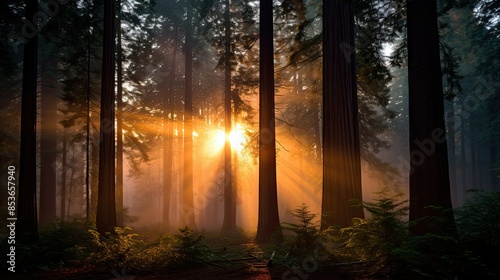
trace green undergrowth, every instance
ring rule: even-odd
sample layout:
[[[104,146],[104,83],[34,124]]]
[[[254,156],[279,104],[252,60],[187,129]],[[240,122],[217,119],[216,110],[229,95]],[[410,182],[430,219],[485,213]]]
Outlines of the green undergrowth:
[[[359,202],[358,206],[363,207],[368,214],[366,219],[357,218],[352,220],[352,226],[344,228],[336,226],[320,231],[318,223],[313,222],[317,214],[311,213],[306,205],[302,204],[290,213],[295,217],[296,223],[283,223],[285,238],[284,246],[278,251],[277,262],[295,271],[299,269],[312,272],[329,267],[348,266],[357,275],[370,278],[415,279],[467,279],[479,277],[483,279],[495,279],[500,275],[498,265],[498,254],[500,247],[500,192],[487,193],[473,190],[474,196],[462,207],[455,210],[458,234],[436,233],[413,236],[408,233],[409,224],[407,220],[409,208],[408,203],[401,194],[391,194],[385,189],[371,202]]]
[[[217,233],[197,231],[186,227],[177,229],[177,233],[168,233],[160,228],[153,230],[135,230],[129,227],[116,227],[113,232],[102,234],[98,233],[95,226],[78,217],[66,222],[58,222],[46,227],[41,231],[39,240],[30,240],[15,244],[16,248],[16,271],[25,272],[52,271],[63,268],[67,269],[76,268],[92,271],[99,271],[108,272],[114,269],[118,271],[125,268],[130,274],[162,271],[170,269],[185,268],[200,266],[222,266],[233,265],[227,260],[242,259],[248,254],[248,249],[240,245],[251,242],[247,233],[240,229],[223,233]],[[8,251],[7,240],[0,240],[2,251]],[[3,263],[4,269],[8,267]]]
[[[383,191],[371,202],[360,202],[359,206],[364,208],[368,214],[365,219],[354,219],[351,227],[343,228],[334,226],[322,231],[314,213],[304,203],[291,212],[296,222],[282,224],[283,242],[257,243],[254,239],[255,232],[247,232],[240,229],[227,232],[203,232],[184,227],[174,232],[159,228],[154,230],[150,229],[115,228],[112,233],[99,234],[93,225],[77,218],[53,224],[41,231],[39,240],[16,240],[16,272],[54,271],[63,268],[106,272],[124,269],[132,275],[201,266],[227,267],[244,266],[246,260],[258,260],[267,262],[270,267],[281,267],[290,270],[290,278],[297,271],[312,273],[333,267],[337,267],[341,264],[365,279],[381,278],[402,279],[495,279],[500,275],[498,263],[498,253],[500,249],[500,192],[488,193],[474,190],[471,197],[463,207],[454,210],[458,234],[454,235],[434,233],[417,236],[410,235],[408,231],[408,202],[400,195],[395,195]],[[0,241],[0,249],[6,253],[10,249],[6,239]],[[5,262],[2,269],[8,269]]]

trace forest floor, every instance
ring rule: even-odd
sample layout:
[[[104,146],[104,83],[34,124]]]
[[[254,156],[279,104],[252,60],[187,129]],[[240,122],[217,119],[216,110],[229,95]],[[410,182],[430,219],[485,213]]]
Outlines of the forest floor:
[[[23,273],[19,271],[2,275],[1,280],[16,279],[32,279],[55,280],[65,279],[74,280],[93,279],[97,280],[124,279],[140,279],[149,280],[166,279],[199,280],[222,280],[226,279],[235,280],[254,279],[258,280],[277,279],[285,279],[302,280],[307,279],[366,280],[371,278],[358,277],[361,268],[350,265],[334,265],[327,267],[300,267],[296,265],[292,268],[288,266],[284,260],[275,260],[270,262],[272,252],[278,250],[284,250],[286,246],[273,244],[260,244],[251,239],[242,238],[235,240],[230,238],[212,237],[208,236],[207,242],[211,255],[211,259],[205,259],[193,266],[181,266],[164,269],[156,269],[149,271],[143,271],[127,267],[111,269],[94,265],[74,263],[69,267],[64,267],[42,271]]]
[[[94,267],[72,267],[56,269],[48,271],[33,272],[28,274],[19,272],[11,273],[2,278],[3,280],[14,279],[27,279],[60,280],[64,279],[75,280],[79,280],[90,279],[94,280],[126,279],[130,280],[135,279],[153,280],[168,279],[195,280],[248,280],[252,279],[259,280],[284,279],[302,280],[307,279],[363,280],[372,279],[370,278],[356,277],[356,269],[347,266],[325,267],[318,268],[311,272],[307,272],[302,268],[297,267],[291,268],[283,264],[268,264],[270,262],[256,256],[250,254],[242,258],[236,258],[219,261],[202,263],[193,267],[180,267],[151,272],[141,271],[131,271],[119,269],[113,270],[107,270]]]
[[[265,263],[261,263],[252,261],[245,261],[240,263],[224,267],[210,266],[204,266],[171,270],[161,272],[147,273],[128,273],[125,271],[90,271],[84,268],[78,269],[62,269],[51,271],[41,272],[27,275],[22,273],[17,273],[6,278],[2,277],[2,279],[32,279],[55,280],[65,279],[74,280],[93,279],[97,280],[122,279],[126,279],[130,280],[135,279],[153,280],[166,279],[199,280],[227,280],[248,280],[253,279],[257,280],[280,279],[336,279],[340,280],[349,279],[368,279],[366,278],[359,278],[344,271],[324,271],[318,270],[311,273],[301,271],[302,274],[293,274],[293,272],[284,266],[271,267],[267,267]]]

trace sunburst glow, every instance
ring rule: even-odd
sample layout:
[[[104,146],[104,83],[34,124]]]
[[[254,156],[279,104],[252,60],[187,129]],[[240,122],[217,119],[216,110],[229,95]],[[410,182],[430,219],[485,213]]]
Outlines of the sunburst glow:
[[[244,128],[239,124],[236,124],[232,131],[231,131],[227,137],[228,137],[232,149],[238,152],[242,151],[245,145],[246,140]],[[223,147],[224,144],[226,140],[226,135],[224,131],[223,130],[219,130],[218,129],[216,142],[218,147]]]

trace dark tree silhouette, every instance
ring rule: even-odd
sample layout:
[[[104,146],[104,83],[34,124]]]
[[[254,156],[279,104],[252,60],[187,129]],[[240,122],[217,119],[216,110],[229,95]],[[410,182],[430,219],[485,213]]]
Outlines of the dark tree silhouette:
[[[117,225],[116,220],[115,193],[115,140],[114,117],[114,98],[115,76],[115,18],[116,0],[106,0],[104,4],[104,26],[103,39],[102,72],[100,127],[99,166],[98,199],[97,203],[96,222],[97,229],[101,234],[107,232],[112,232]]]
[[[360,146],[357,95],[356,68],[355,53],[351,51],[354,47],[354,15],[352,5],[349,1],[334,0],[336,1],[323,1],[323,181],[322,212],[325,220],[323,227],[335,225],[346,227],[350,225],[352,218],[363,217],[363,209],[351,207],[349,200],[353,199],[362,200],[361,179]]]
[[[21,140],[20,163],[18,176],[19,180],[19,192],[18,196],[19,204],[17,210],[17,221],[16,228],[18,235],[22,235],[26,234],[30,238],[38,239],[37,203],[36,194],[36,125],[37,103],[37,55],[38,37],[37,22],[32,21],[38,9],[38,1],[34,0],[25,0],[26,9],[25,14],[26,20],[23,34],[26,38],[27,42],[24,46],[23,75],[22,90],[21,119]]]
[[[175,29],[173,41],[174,44],[172,52],[172,58],[170,74],[169,78],[168,91],[165,92],[164,101],[163,128],[164,126],[164,165],[163,188],[164,186],[163,195],[163,223],[166,227],[171,224],[169,219],[170,213],[171,197],[173,182],[173,131],[174,109],[174,95],[173,88],[175,80],[176,60],[178,37],[178,28],[174,27]]]
[[[224,67],[225,74],[224,87],[224,92],[225,96],[224,105],[225,119],[224,117],[225,127],[225,132],[224,161],[225,170],[224,185],[224,217],[222,229],[227,231],[236,229],[236,206],[232,178],[233,180],[232,163],[232,153],[230,140],[228,136],[232,128],[231,118],[232,114],[231,104],[232,106],[231,90],[231,29],[229,0],[225,0],[225,10],[224,19],[225,31],[224,44],[225,48]]]
[[[116,200],[117,222],[118,226],[124,226],[123,217],[123,145],[123,67],[122,63],[123,59],[122,36],[121,23],[121,0],[117,0],[117,25],[116,33],[117,39],[117,46],[116,55],[117,59],[116,68],[117,75],[116,98],[116,130],[116,173]]]
[[[67,137],[68,139],[67,132],[67,128],[65,127],[63,128],[62,145],[62,155],[61,166],[62,164],[61,171],[61,188],[60,211],[60,217],[61,221],[65,221],[66,217],[66,208],[67,186]],[[69,209],[70,204],[68,205],[68,211]],[[72,170],[74,169],[73,167]]]
[[[17,232],[21,235],[27,235],[28,238],[33,238],[38,239],[38,226],[37,213],[36,190],[36,100],[38,37],[37,22],[31,21],[38,10],[38,1],[34,0],[24,0],[26,7],[25,14],[27,19],[23,28],[23,34],[26,38],[27,42],[24,46],[23,73],[23,82],[21,110],[21,148],[18,178],[19,178],[19,206],[17,209]]]
[[[415,1],[407,0],[407,36],[408,58],[409,108],[409,137],[411,166],[410,175],[410,223],[428,216],[438,216],[444,218],[447,223],[441,226],[433,226],[432,221],[428,219],[424,219],[410,228],[411,232],[416,235],[454,229],[454,219],[451,211],[450,182],[449,176],[446,131],[444,119],[444,103],[440,57],[437,12],[436,0],[422,1]],[[439,207],[444,209],[435,209]]]
[[[277,190],[276,165],[276,145],[275,122],[274,81],[274,64],[273,41],[273,8],[272,1],[260,0],[260,56],[259,71],[260,75],[259,98],[259,173],[259,192],[257,241],[264,241],[269,239],[272,234],[279,230],[280,223],[278,211]]]
[[[40,204],[39,221],[41,225],[55,222],[56,218],[56,172],[57,128],[57,104],[58,100],[57,91],[57,78],[56,73],[57,58],[55,55],[54,47],[45,40],[41,39],[41,44],[44,54],[40,64],[41,80],[41,107],[40,111],[41,115],[40,155]]]
[[[186,34],[185,45],[185,77],[184,122],[184,152],[183,195],[182,216],[184,220],[182,223],[192,228],[195,227],[193,192],[193,138],[192,140],[193,130],[192,97],[193,91],[192,82],[193,62],[192,13],[192,8],[187,4]]]

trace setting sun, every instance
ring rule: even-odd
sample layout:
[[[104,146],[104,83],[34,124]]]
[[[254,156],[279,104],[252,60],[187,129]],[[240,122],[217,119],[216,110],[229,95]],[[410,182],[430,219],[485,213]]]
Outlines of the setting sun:
[[[237,124],[235,128],[229,133],[228,138],[230,142],[231,146],[232,149],[238,152],[242,152],[241,151],[244,147],[246,139],[245,136],[245,131],[241,125]],[[218,130],[217,135],[217,146],[222,147],[223,147],[224,143],[226,139],[225,138],[226,136],[224,131],[222,130]]]

